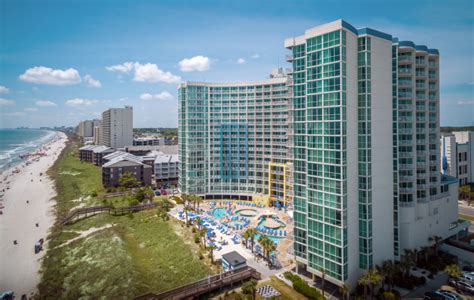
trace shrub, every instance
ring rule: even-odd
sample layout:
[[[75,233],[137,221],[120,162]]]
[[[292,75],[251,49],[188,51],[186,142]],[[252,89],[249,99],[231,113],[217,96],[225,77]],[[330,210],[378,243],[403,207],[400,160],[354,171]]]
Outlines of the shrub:
[[[319,292],[319,291],[314,288],[310,287],[307,282],[303,280],[300,276],[299,276],[288,271],[283,273],[284,277],[289,280],[293,283],[293,288],[298,292],[302,294],[308,298],[311,299],[317,300],[324,299],[322,295]]]
[[[383,299],[386,300],[395,300],[396,298],[396,297],[392,292],[388,291],[389,292],[384,292],[383,295]]]
[[[197,234],[195,234],[194,237],[194,242],[197,244],[201,243],[200,242],[200,236]]]

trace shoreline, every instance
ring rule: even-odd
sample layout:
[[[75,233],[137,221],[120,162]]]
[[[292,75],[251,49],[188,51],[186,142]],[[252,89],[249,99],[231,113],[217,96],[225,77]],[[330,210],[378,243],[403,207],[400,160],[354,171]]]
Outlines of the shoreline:
[[[24,294],[29,297],[36,292],[40,277],[39,271],[41,266],[41,260],[45,252],[44,250],[37,254],[34,253],[34,244],[41,238],[46,239],[49,232],[55,221],[55,215],[54,210],[56,191],[53,180],[47,175],[47,171],[55,162],[66,145],[67,137],[63,132],[57,132],[54,138],[38,147],[31,156],[24,161],[0,173],[0,196],[0,227],[0,271],[0,291],[12,290],[19,299]],[[17,245],[13,244],[16,239]]]

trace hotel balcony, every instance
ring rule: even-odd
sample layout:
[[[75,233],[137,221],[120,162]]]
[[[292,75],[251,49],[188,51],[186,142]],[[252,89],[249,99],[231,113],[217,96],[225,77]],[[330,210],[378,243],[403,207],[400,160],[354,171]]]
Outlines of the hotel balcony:
[[[411,140],[399,140],[399,145],[404,146],[408,146],[412,145],[413,141]]]
[[[412,134],[413,132],[411,128],[400,128],[398,131],[399,134]]]
[[[417,187],[417,189],[422,189],[424,190],[429,189],[429,185],[427,184],[418,184]]]
[[[286,74],[288,75],[293,74],[293,68],[286,68]]]
[[[416,190],[412,187],[400,187],[399,190],[400,193],[414,193],[415,191]]]
[[[416,178],[413,176],[400,176],[399,179],[400,181],[405,182],[410,182],[414,180]]]
[[[411,164],[400,164],[399,167],[400,170],[411,170],[413,169],[413,165]]]
[[[399,155],[400,158],[409,158],[413,157],[413,152],[400,152]]]
[[[412,109],[412,105],[410,104],[400,104],[399,106],[399,110],[404,110],[411,111]]]
[[[294,58],[294,56],[292,55],[286,55],[286,61],[288,62],[292,62]]]
[[[410,116],[399,116],[398,119],[400,121],[412,121],[412,117]]]

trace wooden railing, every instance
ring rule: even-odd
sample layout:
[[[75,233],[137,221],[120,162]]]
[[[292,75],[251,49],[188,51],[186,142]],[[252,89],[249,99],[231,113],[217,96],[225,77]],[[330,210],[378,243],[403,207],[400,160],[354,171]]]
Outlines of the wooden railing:
[[[167,299],[171,300],[182,299],[193,297],[195,297],[220,288],[252,278],[259,280],[261,274],[251,267],[246,266],[241,268],[222,273],[202,279],[193,283],[182,286],[159,294],[149,293],[135,298],[135,300],[148,300]]]
[[[132,212],[137,212],[143,210],[152,208],[157,207],[161,203],[154,202],[150,203],[116,208],[110,205],[96,206],[92,207],[80,208],[72,210],[64,219],[60,221],[60,224],[63,225],[71,224],[80,219],[86,218],[93,215],[100,213],[107,213],[111,214],[115,216],[122,215]]]

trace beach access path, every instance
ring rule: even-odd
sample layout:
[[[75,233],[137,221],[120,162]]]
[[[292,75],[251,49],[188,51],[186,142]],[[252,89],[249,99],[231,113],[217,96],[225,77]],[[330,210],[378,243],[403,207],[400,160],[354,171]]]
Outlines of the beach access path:
[[[29,297],[35,292],[40,279],[39,271],[44,250],[37,254],[34,253],[34,246],[37,241],[42,238],[46,241],[48,231],[55,221],[53,207],[55,203],[53,199],[56,194],[53,181],[46,174],[47,170],[52,166],[65,146],[68,137],[63,133],[58,133],[55,139],[42,146],[41,151],[47,154],[39,158],[32,158],[27,166],[24,162],[1,174],[0,192],[5,189],[2,203],[3,207],[0,221],[0,292],[8,290],[14,291],[15,295],[18,299],[25,294]],[[20,173],[12,173],[16,168]],[[16,239],[17,245],[13,244]]]

